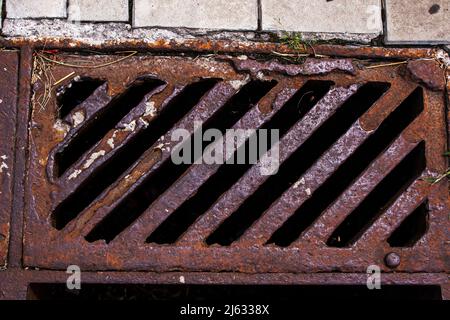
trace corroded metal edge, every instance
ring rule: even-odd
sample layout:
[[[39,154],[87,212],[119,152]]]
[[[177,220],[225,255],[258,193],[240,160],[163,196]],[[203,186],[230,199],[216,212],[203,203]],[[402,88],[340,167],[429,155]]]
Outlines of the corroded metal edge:
[[[16,128],[18,83],[19,57],[17,52],[6,52],[0,52],[0,148],[0,267],[5,266],[8,251],[10,228],[10,215],[13,196],[14,164],[14,140]]]
[[[121,50],[132,50],[150,52],[160,51],[175,52],[213,53],[270,54],[274,52],[285,54],[291,54],[306,53],[320,55],[327,55],[335,57],[367,58],[389,60],[429,58],[439,57],[443,59],[448,56],[443,49],[435,48],[391,48],[367,46],[323,44],[308,46],[299,50],[278,42],[246,41],[216,40],[205,38],[201,38],[181,40],[175,40],[159,39],[155,41],[148,41],[144,39],[134,40],[110,40],[98,42],[93,42],[63,38],[31,38],[15,37],[17,38],[0,39],[0,46],[4,47],[19,48],[26,46],[31,46],[37,49],[56,49],[72,51],[81,50],[85,49],[111,52]]]

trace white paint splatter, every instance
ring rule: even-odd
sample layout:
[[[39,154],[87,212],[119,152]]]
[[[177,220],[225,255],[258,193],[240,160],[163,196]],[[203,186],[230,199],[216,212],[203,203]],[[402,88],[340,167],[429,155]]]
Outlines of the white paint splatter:
[[[265,76],[263,72],[261,71],[259,71],[256,76],[258,80],[259,79],[260,80],[264,80]]]
[[[148,122],[144,119],[143,118],[139,118],[139,119],[146,129],[149,125],[149,122]]]
[[[71,180],[76,178],[82,171],[80,170],[75,170],[68,178],[68,180]]]
[[[180,283],[185,284],[185,277],[184,276],[180,276],[179,279]]]
[[[230,85],[234,88],[232,89],[238,90],[250,81],[250,77],[248,74],[247,77],[245,79],[241,80],[235,80],[229,81]]]
[[[245,83],[245,81],[241,80],[233,80],[229,82],[230,84],[233,88],[233,89],[237,90],[241,88]]]
[[[445,50],[439,49],[436,53],[436,59],[438,60],[445,65],[446,68],[450,67],[450,59],[449,54],[444,51]]]
[[[7,160],[9,158],[5,155],[2,155],[0,158],[3,160]]]
[[[1,100],[0,98],[0,104],[4,103],[3,102],[2,98]]]
[[[302,178],[295,182],[294,186],[293,184],[293,189],[296,189],[301,185],[299,184],[303,185],[305,184],[305,180],[302,176]]]
[[[129,123],[124,125],[124,131],[131,131],[131,132],[135,130],[136,126],[136,120],[134,120]]]
[[[171,143],[169,142],[163,143],[165,142],[162,142],[158,144],[155,148],[156,149],[160,149],[162,151],[169,151],[170,153],[170,147],[166,147],[166,146],[170,146]],[[164,136],[162,136],[159,141],[164,141]]]
[[[310,188],[307,188],[305,191],[308,196],[311,196],[312,193]]]
[[[96,160],[100,157],[104,156],[106,152],[104,151],[106,150],[102,150],[97,152],[96,152],[92,154],[88,160],[86,162],[83,167],[85,169],[89,168],[95,161]]]
[[[3,169],[8,169],[8,167],[6,163],[4,162],[3,161],[0,165],[0,173],[3,173]]]
[[[155,102],[151,101],[147,101],[146,104],[146,109],[144,115],[145,116],[149,116],[153,117],[157,114],[157,110],[155,106]]]
[[[72,115],[73,126],[76,127],[80,124],[85,120],[85,116],[83,112],[81,111],[79,111]]]
[[[241,55],[236,58],[239,60],[243,60],[243,61],[248,59],[249,58],[245,55]]]
[[[59,118],[55,123],[53,127],[55,130],[64,135],[64,138],[70,130],[70,126],[61,120]]]
[[[107,140],[107,144],[112,148],[110,149],[114,149],[115,147],[114,141],[116,137],[117,131],[117,130],[113,133],[112,137]]]

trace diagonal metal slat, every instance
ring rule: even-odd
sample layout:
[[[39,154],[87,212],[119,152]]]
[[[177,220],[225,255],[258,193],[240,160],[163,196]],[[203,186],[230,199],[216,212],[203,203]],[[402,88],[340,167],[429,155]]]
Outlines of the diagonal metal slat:
[[[197,164],[191,166],[185,174],[174,184],[168,189],[140,216],[136,222],[121,234],[113,241],[125,243],[129,241],[144,242],[147,236],[151,233],[177,209],[180,205],[197,192],[200,187],[216,172],[221,165],[219,164]],[[282,89],[286,89],[285,84],[278,84],[257,104],[250,109],[231,129],[255,129],[259,128],[265,123],[280,109],[282,101],[278,101],[278,104],[274,104],[274,108],[271,113],[262,114],[260,110],[261,105],[274,102],[273,100]],[[292,96],[286,95],[282,98],[287,101]],[[226,141],[220,141],[217,143],[225,145]],[[240,146],[233,146],[233,152]],[[173,197],[174,193],[178,196]]]
[[[422,177],[417,180],[402,194],[399,197],[383,214],[380,218],[371,225],[368,230],[364,232],[360,238],[356,243],[357,246],[362,247],[371,243],[377,243],[385,242],[393,231],[400,225],[402,221],[418,207],[422,203],[423,203],[427,196],[431,187],[430,184],[423,180]]]
[[[194,131],[194,121],[205,121],[221,108],[237,91],[229,82],[220,82],[212,89],[205,96],[193,109],[170,130],[153,145],[148,150],[161,151],[161,155],[158,157],[158,161],[146,171],[141,172],[137,166],[126,171],[119,179],[119,184],[128,186],[128,189],[119,185],[117,188],[128,191],[123,193],[118,194],[113,190],[117,187],[107,189],[98,199],[102,203],[102,207],[113,208],[125,198],[130,193],[137,188],[140,184],[144,180],[159,168],[162,163],[169,159],[171,150],[177,145],[178,141],[172,141],[171,137],[174,130],[183,129],[188,130],[191,135]],[[108,215],[109,211],[104,209],[97,210],[98,205],[96,203],[92,208],[88,208],[82,213],[77,221],[73,222],[76,226],[77,233],[80,232],[85,236],[97,224]],[[139,160],[140,163],[146,163],[152,156],[151,154]],[[104,198],[108,202],[102,202]]]
[[[309,199],[316,189],[321,186],[342,163],[372,134],[364,130],[359,125],[358,120],[322,157],[293,185],[289,189],[285,191],[281,197],[272,204],[246,233],[241,238],[235,242],[235,246],[256,245],[262,245],[267,242],[272,234],[308,199]]]
[[[408,94],[395,110],[387,116],[375,130],[368,131],[358,127],[361,131],[367,133],[359,133],[354,136],[364,135],[362,143],[357,138],[355,142],[359,144],[358,148],[348,155],[347,159],[339,164],[333,173],[327,177],[326,181],[313,191],[307,188],[307,192],[312,195],[307,200],[302,202],[300,206],[296,207],[296,211],[273,234],[268,242],[283,246],[287,246],[297,238],[301,236],[314,221],[319,217],[321,213],[335,201],[345,189],[351,185],[351,184],[395,139],[400,134],[418,117],[422,114],[423,110],[419,99],[421,90],[416,88],[412,93]],[[325,167],[329,166],[334,167],[327,162],[333,163],[334,159],[334,153],[332,152],[317,162],[318,168],[313,175],[309,175],[308,180],[312,180],[315,184],[314,176],[320,177],[323,170],[322,162],[325,162]],[[360,126],[363,117],[373,110],[373,106],[355,123]],[[347,143],[341,145],[338,143],[338,151],[348,149]],[[305,179],[297,181],[297,186],[304,188],[306,187],[299,182],[305,182]],[[348,145],[352,145],[353,141],[349,140]],[[332,146],[331,151],[336,148]]]
[[[370,167],[366,169],[364,173],[346,190],[341,195],[316,221],[305,233],[302,238],[300,238],[291,245],[298,246],[304,241],[319,243],[325,242],[335,229],[336,225],[339,225],[367,196],[381,181],[392,170],[420,143],[410,143],[401,136],[393,142],[389,148],[372,163]]]
[[[367,131],[360,127],[360,120],[357,120],[343,136],[339,138],[333,146],[321,156],[313,166],[304,174],[277,200],[272,204],[255,224],[249,229],[244,234],[236,243],[236,245],[264,244],[270,237],[305,201],[311,197],[315,190],[325,182],[358,147],[372,135],[375,131]],[[396,88],[394,87],[378,99],[375,103],[361,118],[374,109],[387,102],[391,102],[394,94],[399,104],[408,97],[411,92],[406,91],[399,94],[395,92]]]
[[[73,189],[83,184],[92,174],[95,170],[107,162],[119,152],[129,139],[131,139],[146,127],[146,123],[150,123],[156,119],[155,115],[146,115],[146,105],[148,100],[160,100],[161,96],[165,101],[172,93],[171,85],[164,88],[160,87],[147,94],[137,106],[128,114],[96,144],[93,146],[60,177],[56,182],[61,187],[61,191],[55,197],[54,202],[56,206],[66,199],[73,191]],[[80,128],[74,128],[74,132],[69,136],[64,140],[70,140]],[[161,106],[160,110],[163,110],[165,104],[157,105],[155,102],[156,107]],[[49,167],[54,167],[54,161],[49,161]],[[130,123],[134,125],[134,130],[131,130]],[[95,117],[94,113],[91,117]],[[52,159],[52,154],[49,158]]]
[[[259,185],[265,181],[268,177],[260,174],[261,170],[261,162],[255,165],[228,191],[186,232],[180,240],[180,245],[190,243],[201,243],[208,234],[219,226],[221,222],[225,219],[249,196],[257,189]],[[358,86],[354,85],[349,88],[334,88],[311,109],[305,117],[296,124],[280,141],[280,164],[284,162],[297,148],[305,142],[308,138],[326,119],[332,115],[343,102],[356,92]],[[246,188],[241,188],[244,184]],[[226,206],[228,210],[223,210]]]

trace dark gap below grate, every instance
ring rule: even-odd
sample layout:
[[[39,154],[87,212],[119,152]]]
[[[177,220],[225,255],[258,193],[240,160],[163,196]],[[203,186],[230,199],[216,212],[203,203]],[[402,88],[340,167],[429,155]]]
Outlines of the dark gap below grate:
[[[208,210],[210,206],[214,204],[220,196],[235,184],[245,173],[252,165],[246,162],[246,164],[222,165],[199,189],[195,195],[187,200],[168,217],[146,240],[147,243],[167,244],[174,243],[189,227],[194,221]],[[280,138],[299,120],[329,91],[334,82],[328,81],[308,81],[270,120],[261,126],[261,129],[279,129]],[[248,140],[241,148],[246,151],[246,159],[248,160],[249,143]],[[270,141],[267,146],[272,146],[276,141]],[[240,150],[234,153],[233,157],[236,159],[237,155]]]
[[[390,236],[387,241],[391,247],[412,247],[426,234],[428,227],[429,211],[427,202],[424,202],[417,208],[408,216],[404,220],[400,225]]]
[[[301,145],[285,162],[281,164],[277,174],[269,177],[251,196],[247,198],[239,208],[229,217],[206,239],[206,243],[210,245],[216,243],[224,246],[229,245],[240,237],[263,213],[277,199],[293,184],[297,181],[300,177],[340,136],[384,94],[390,85],[386,83],[371,82],[364,85],[353,95],[338,108],[336,112]]]
[[[109,242],[136,220],[151,204],[160,195],[166,190],[189,168],[190,164],[175,165],[169,157],[154,173],[150,175],[132,192],[115,207],[100,223],[96,225],[86,237],[87,241],[92,242],[98,240],[103,239]],[[203,124],[202,129],[205,131],[211,128],[219,129],[224,134],[226,129],[230,128],[253,106],[276,85],[276,81],[252,81],[247,84],[236,94],[217,112]],[[211,143],[203,145],[203,150]]]
[[[327,245],[333,247],[346,247],[350,246],[358,240],[360,236],[364,233],[375,220],[380,217],[387,208],[421,175],[426,166],[425,149],[425,144],[423,141],[418,145],[404,158],[397,167],[392,170],[358,206],[335,230],[328,240]]]
[[[52,225],[59,230],[63,228],[71,221],[93,201],[109,186],[113,183],[134,163],[164,134],[194,106],[201,98],[205,94],[219,81],[215,79],[207,79],[189,85],[176,97],[170,101],[168,105],[161,109],[157,118],[149,123],[148,127],[140,131],[126,144],[121,147],[119,151],[99,167],[71,194],[52,212]]]
[[[249,301],[265,302],[270,303],[288,301],[297,302],[301,299],[306,300],[322,298],[343,300],[348,299],[370,299],[381,300],[385,299],[442,300],[441,290],[439,286],[427,285],[383,285],[381,290],[369,290],[363,285],[225,285],[155,285],[133,284],[93,284],[83,283],[81,290],[68,290],[65,284],[54,284],[43,283],[39,284],[29,284],[27,298],[31,300],[136,300],[182,302],[207,302],[234,301],[238,303]]]
[[[381,124],[372,135],[368,137],[344,163],[332,174],[330,178],[313,193],[312,197],[305,201],[296,211],[272,236],[267,243],[274,243],[279,246],[287,247],[301,235],[320,215],[326,208],[330,206],[377,157],[384,152],[395,139],[420,115],[423,110],[423,89],[419,87],[398,106]]]
[[[61,87],[57,89],[57,101],[59,118],[64,119],[72,110],[83,102],[95,92],[95,90],[105,83],[105,81],[98,79],[94,79],[85,77],[87,78],[82,78],[78,81],[72,81],[69,86]]]

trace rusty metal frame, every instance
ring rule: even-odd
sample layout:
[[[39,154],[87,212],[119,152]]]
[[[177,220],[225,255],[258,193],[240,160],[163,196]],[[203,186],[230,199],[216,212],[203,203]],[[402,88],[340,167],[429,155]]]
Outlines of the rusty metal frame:
[[[81,49],[103,49],[103,46],[95,48],[90,45],[68,40],[52,40],[29,42],[22,39],[3,43],[10,47],[20,47],[21,54],[19,108],[16,147],[14,201],[11,217],[11,239],[8,265],[8,269],[0,273],[0,283],[5,283],[5,289],[0,288],[0,297],[6,298],[25,297],[25,286],[32,282],[64,282],[66,275],[60,271],[24,271],[23,267],[41,267],[39,262],[34,264],[36,256],[30,255],[28,249],[22,247],[22,215],[25,211],[22,199],[25,191],[21,182],[25,178],[27,139],[27,124],[29,117],[29,102],[31,98],[30,86],[33,51],[43,48],[68,50],[72,48]],[[307,284],[328,282],[339,284],[365,284],[366,276],[360,269],[355,270],[349,269],[341,273],[312,273],[307,273],[307,269],[300,270],[292,264],[292,269],[280,270],[242,270],[246,272],[259,272],[253,275],[245,273],[237,274],[206,272],[202,273],[192,272],[202,270],[185,270],[181,273],[169,271],[162,266],[162,274],[150,272],[116,272],[96,273],[99,269],[110,270],[124,265],[116,263],[112,255],[109,263],[100,269],[91,257],[87,258],[85,267],[93,269],[87,273],[88,282],[129,283],[177,283],[181,275],[186,278],[186,283],[244,283],[248,284],[279,283],[286,284],[290,283]],[[130,49],[148,52],[182,52],[213,53],[266,54],[275,51],[282,53],[296,53],[283,45],[268,43],[257,43],[239,44],[220,41],[187,41],[183,43],[165,42],[161,40],[155,43],[135,42],[107,43],[108,50],[119,50]],[[321,45],[314,48],[315,53],[329,55],[335,57],[351,57],[361,59],[375,59],[393,61],[411,59],[434,58],[438,49],[395,49],[360,47],[345,47],[329,45]],[[443,266],[421,273],[422,265],[412,274],[398,272],[390,274],[388,268],[384,269],[387,273],[383,282],[398,284],[436,284],[442,286],[443,296],[448,298],[449,293],[448,284],[447,267]],[[383,259],[388,248],[384,248],[383,253],[375,255],[377,260]],[[439,94],[430,92],[435,102],[439,101]],[[440,185],[441,194],[445,194],[446,185]],[[447,95],[450,91],[450,85],[447,81]],[[64,270],[65,263],[61,263],[59,269]],[[438,200],[448,204],[448,192],[447,199]],[[440,163],[436,167],[440,169],[444,164]],[[450,123],[450,113],[447,121]],[[62,258],[69,258],[70,254]],[[266,273],[273,271],[280,273]],[[370,261],[364,261],[364,265]]]
[[[10,215],[12,203],[12,194],[14,170],[14,140],[16,127],[18,84],[19,60],[19,56],[17,51],[5,51],[0,53],[0,69],[2,74],[0,80],[0,86],[2,89],[2,96],[0,96],[0,135],[2,139],[0,146],[0,238],[0,266],[5,266],[7,257],[9,241],[9,235]]]

